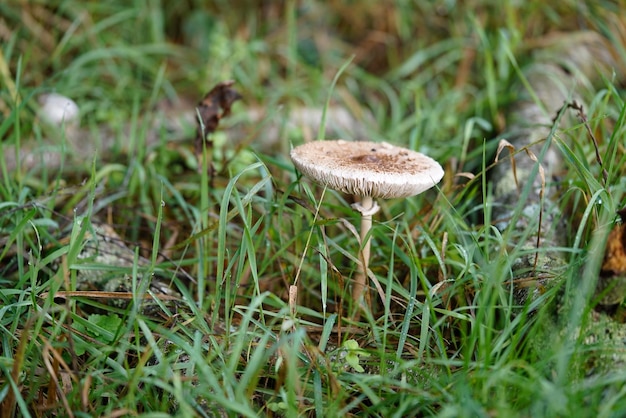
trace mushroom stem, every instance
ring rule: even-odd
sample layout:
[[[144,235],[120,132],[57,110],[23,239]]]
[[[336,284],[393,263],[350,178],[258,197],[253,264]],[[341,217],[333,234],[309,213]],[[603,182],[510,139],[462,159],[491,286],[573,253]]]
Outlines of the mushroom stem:
[[[372,224],[372,215],[378,211],[379,207],[371,196],[364,196],[358,204],[352,206],[362,213],[360,234],[361,246],[360,256],[361,262],[358,266],[353,285],[353,302],[360,304],[366,285],[367,279],[367,275],[370,253],[371,240],[369,234]]]

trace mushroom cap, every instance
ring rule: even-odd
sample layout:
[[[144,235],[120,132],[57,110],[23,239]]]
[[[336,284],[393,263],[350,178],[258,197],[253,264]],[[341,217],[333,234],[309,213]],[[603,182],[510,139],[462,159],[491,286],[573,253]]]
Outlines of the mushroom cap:
[[[79,107],[73,100],[65,96],[55,93],[41,95],[39,99],[41,106],[39,110],[39,116],[49,124],[59,127],[64,124],[69,125],[77,124],[79,117]]]
[[[433,159],[423,154],[387,143],[335,140],[325,140],[306,143],[292,149],[290,156],[297,169],[308,178],[329,188],[358,196],[369,196],[375,198],[399,198],[417,195],[434,186],[442,179],[444,172],[441,166]]]

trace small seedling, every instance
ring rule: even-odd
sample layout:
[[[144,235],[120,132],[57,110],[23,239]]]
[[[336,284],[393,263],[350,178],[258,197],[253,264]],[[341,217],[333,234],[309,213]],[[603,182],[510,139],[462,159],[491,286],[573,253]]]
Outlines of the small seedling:
[[[344,358],[348,365],[358,372],[361,373],[365,372],[365,370],[360,364],[360,359],[369,357],[371,355],[361,348],[356,340],[352,339],[345,341],[342,345],[342,351],[346,354]]]

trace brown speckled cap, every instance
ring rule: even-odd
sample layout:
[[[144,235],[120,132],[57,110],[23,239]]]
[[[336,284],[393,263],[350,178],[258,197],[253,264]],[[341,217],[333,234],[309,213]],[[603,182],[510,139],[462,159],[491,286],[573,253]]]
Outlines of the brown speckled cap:
[[[382,143],[338,140],[310,141],[291,150],[291,158],[297,169],[308,178],[329,188],[358,196],[370,196],[374,198],[397,198],[417,195],[434,186],[442,179],[444,172],[441,166],[433,159],[423,154],[383,142]]]

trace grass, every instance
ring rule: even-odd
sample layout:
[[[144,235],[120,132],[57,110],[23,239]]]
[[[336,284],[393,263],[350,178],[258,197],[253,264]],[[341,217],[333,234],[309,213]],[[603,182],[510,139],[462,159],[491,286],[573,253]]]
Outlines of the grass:
[[[511,2],[364,2],[358,6],[338,1],[322,3],[288,1],[279,6],[234,5],[224,1],[163,4],[139,1],[59,2],[48,5],[12,2],[0,6],[2,46],[0,105],[0,363],[0,403],[3,416],[444,416],[623,416],[625,408],[621,315],[600,316],[594,291],[608,233],[624,200],[624,101],[618,78],[605,80],[600,89],[586,92],[587,114],[610,179],[605,186],[583,123],[560,126],[553,140],[569,168],[557,178],[562,190],[557,202],[567,215],[567,260],[558,283],[528,304],[519,306],[509,285],[527,231],[494,228],[491,217],[492,181],[489,174],[508,107],[515,99],[510,86],[521,82],[519,69],[530,61],[532,49],[550,29],[608,28],[617,21],[618,2],[603,1],[594,6],[566,0],[555,7],[535,0],[518,7]],[[359,245],[351,226],[358,220],[345,195],[310,184],[295,172],[287,150],[314,134],[287,126],[289,109],[326,108],[329,120],[337,106],[350,110],[371,140],[386,140],[425,152],[442,163],[447,173],[439,187],[418,198],[384,201],[374,224],[371,268],[385,293],[357,323],[351,322],[350,286]],[[195,104],[214,84],[232,78],[243,97],[213,136],[215,146],[197,160],[193,150],[194,122],[180,122],[186,99]],[[53,91],[72,97],[81,107],[81,141],[91,141],[99,152],[88,158],[74,151],[72,139],[43,126],[36,115],[38,94]],[[18,149],[60,149],[58,166],[9,167]],[[104,293],[121,289],[129,298],[125,303]],[[172,289],[176,302],[157,296],[163,288]],[[266,112],[262,121],[249,121],[250,110]],[[210,158],[219,170],[213,179],[207,174]]]

